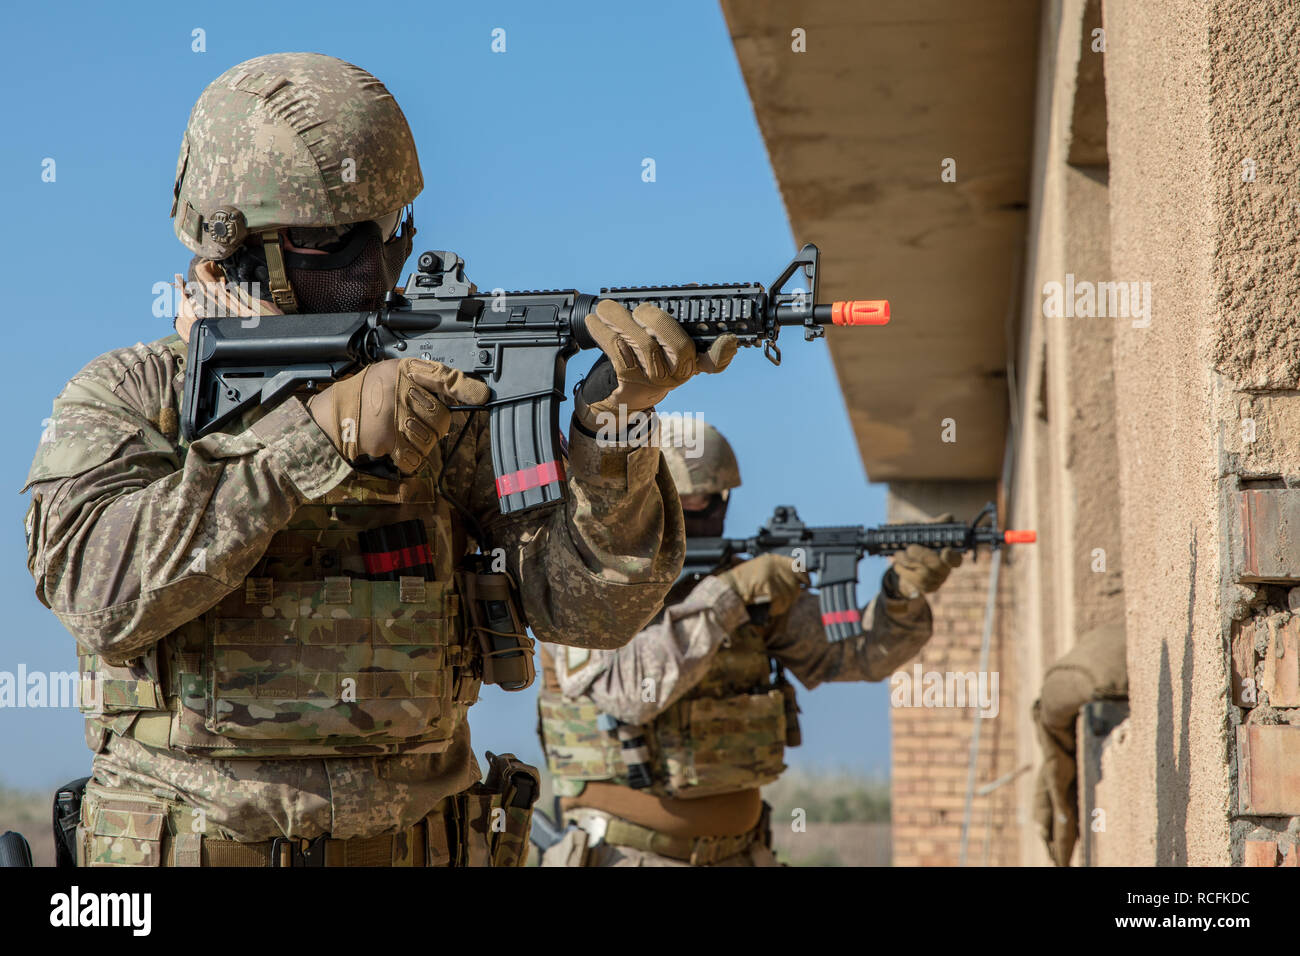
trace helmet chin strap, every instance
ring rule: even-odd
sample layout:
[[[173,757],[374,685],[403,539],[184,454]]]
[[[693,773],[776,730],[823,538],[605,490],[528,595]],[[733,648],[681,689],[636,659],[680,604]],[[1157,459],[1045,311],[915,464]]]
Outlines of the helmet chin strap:
[[[279,232],[272,230],[261,234],[271,296],[274,303],[284,314],[296,314],[298,310],[298,302],[287,278]]]

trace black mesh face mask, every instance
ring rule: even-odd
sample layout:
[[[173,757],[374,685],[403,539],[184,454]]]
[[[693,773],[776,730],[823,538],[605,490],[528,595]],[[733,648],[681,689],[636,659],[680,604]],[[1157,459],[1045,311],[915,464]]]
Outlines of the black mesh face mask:
[[[711,495],[709,504],[702,510],[684,510],[685,531],[688,538],[722,537],[728,503],[728,499],[719,493]]]
[[[401,275],[401,270],[412,249],[413,224],[409,218],[399,232],[387,242],[383,241],[378,224],[372,221],[359,224],[320,254],[284,251],[285,272],[297,300],[299,313],[365,312],[380,309],[387,292],[394,288]],[[264,256],[260,248],[246,247],[233,257],[234,276],[244,281],[258,281],[270,288]],[[294,230],[290,230],[290,242],[294,240]],[[226,267],[227,276],[231,277],[231,269]]]

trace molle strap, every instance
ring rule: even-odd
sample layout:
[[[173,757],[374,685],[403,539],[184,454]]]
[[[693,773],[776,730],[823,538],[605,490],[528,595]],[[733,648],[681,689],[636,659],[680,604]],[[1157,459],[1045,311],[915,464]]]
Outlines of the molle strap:
[[[270,578],[251,577],[245,578],[245,602],[250,605],[269,605],[273,599],[274,593],[274,581]]]
[[[202,218],[198,211],[187,201],[181,217],[180,230],[194,240],[198,241],[202,233]]]
[[[412,603],[423,604],[427,599],[428,586],[425,578],[417,577],[401,576],[399,580],[399,603]]]
[[[261,234],[264,254],[266,260],[271,296],[276,306],[286,314],[298,313],[298,303],[287,278],[278,231],[271,230]]]
[[[321,598],[324,604],[331,604],[350,605],[353,601],[352,579],[342,576],[325,578]]]

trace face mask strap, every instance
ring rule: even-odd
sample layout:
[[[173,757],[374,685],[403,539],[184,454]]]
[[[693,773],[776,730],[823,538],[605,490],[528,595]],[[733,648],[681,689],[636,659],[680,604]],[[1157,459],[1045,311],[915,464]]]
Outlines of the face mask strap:
[[[401,238],[412,239],[416,233],[413,202],[405,207],[392,235],[385,243]]]
[[[287,278],[280,239],[278,231],[262,232],[264,258],[266,262],[271,296],[275,305],[285,314],[294,314],[298,312],[298,302]]]

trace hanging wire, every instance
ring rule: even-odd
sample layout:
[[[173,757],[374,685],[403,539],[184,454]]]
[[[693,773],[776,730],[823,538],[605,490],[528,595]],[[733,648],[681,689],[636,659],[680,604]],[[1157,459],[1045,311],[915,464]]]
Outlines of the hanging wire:
[[[1016,341],[1014,323],[1022,280],[1023,249],[1017,248],[1013,258],[1010,293],[1004,320],[1004,334],[1007,348],[1006,363],[1011,433],[1005,446],[1001,479],[1006,514],[1003,519],[1004,526],[1010,522],[1014,507],[1014,482],[1016,455],[1020,440],[1020,422],[1016,369]],[[979,748],[983,719],[977,708],[973,720],[961,838],[959,865],[965,867],[968,861],[969,840],[979,754]],[[987,673],[994,623],[1003,549],[997,548],[992,554],[980,653],[979,674]],[[986,828],[984,866],[988,861],[990,837]],[[990,806],[988,829],[991,829],[992,811]]]

